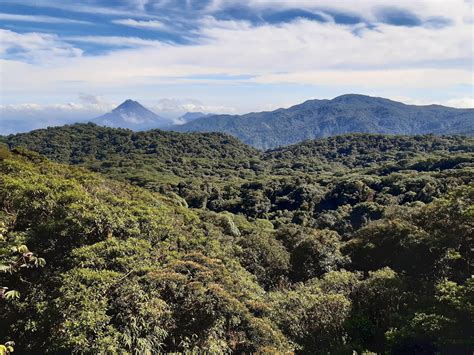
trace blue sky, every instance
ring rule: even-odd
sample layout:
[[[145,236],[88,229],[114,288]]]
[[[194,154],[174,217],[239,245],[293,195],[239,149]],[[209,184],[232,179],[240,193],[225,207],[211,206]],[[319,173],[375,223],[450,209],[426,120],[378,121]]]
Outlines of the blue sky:
[[[0,118],[4,123],[16,121],[32,127],[94,117],[128,98],[136,99],[161,114],[175,116],[187,111],[239,113],[285,107],[313,98],[331,98],[344,93],[359,93],[386,97],[414,104],[437,103],[460,107],[473,107],[473,3],[468,0],[153,0],[15,0],[0,0]]]

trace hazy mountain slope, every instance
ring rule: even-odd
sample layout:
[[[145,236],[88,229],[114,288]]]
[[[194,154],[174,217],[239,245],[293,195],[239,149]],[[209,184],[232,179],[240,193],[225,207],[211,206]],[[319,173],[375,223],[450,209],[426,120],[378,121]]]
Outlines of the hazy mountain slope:
[[[103,115],[90,121],[98,125],[119,128],[128,128],[136,131],[162,127],[170,125],[173,122],[156,114],[146,108],[136,101],[128,99],[110,112]]]
[[[310,139],[348,133],[368,133],[401,134],[410,135],[431,133],[436,134],[474,134],[474,109],[457,109],[435,105],[425,106],[408,105],[386,99],[359,95],[344,95],[331,100],[311,100],[287,109],[280,109],[269,112],[250,113],[243,115],[218,115],[200,118],[180,126],[173,126],[173,130],[184,132],[200,131],[205,132],[214,131],[228,133],[257,148],[266,149],[287,145]]]

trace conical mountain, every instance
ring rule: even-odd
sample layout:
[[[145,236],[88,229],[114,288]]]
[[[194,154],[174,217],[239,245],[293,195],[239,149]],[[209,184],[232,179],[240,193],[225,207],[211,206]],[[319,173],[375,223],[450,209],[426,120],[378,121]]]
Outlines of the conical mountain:
[[[129,98],[110,112],[96,118],[91,121],[94,123],[103,126],[118,128],[126,128],[137,131],[164,127],[170,125],[172,121],[158,115],[146,108],[138,102],[130,99]]]

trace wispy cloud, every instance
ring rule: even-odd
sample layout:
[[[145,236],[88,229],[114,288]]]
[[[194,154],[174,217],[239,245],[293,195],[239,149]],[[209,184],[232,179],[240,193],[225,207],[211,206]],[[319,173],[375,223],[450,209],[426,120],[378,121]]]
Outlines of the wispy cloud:
[[[33,103],[15,104],[4,105],[0,105],[0,111],[4,113],[11,113],[13,112],[20,113],[23,115],[34,112],[45,112],[52,113],[53,111],[57,111],[62,113],[66,112],[77,111],[81,111],[81,112],[93,110],[94,111],[101,112],[106,111],[103,109],[97,110],[97,106],[94,104],[87,104],[70,102],[65,104],[49,104],[45,105]]]
[[[134,7],[143,11],[144,11],[146,6],[149,2],[149,0],[127,0],[130,5]]]
[[[121,25],[126,26],[145,29],[158,30],[163,30],[167,29],[167,26],[163,22],[154,20],[145,21],[130,19],[120,19],[116,20],[113,20],[112,23]]]
[[[78,13],[109,16],[131,16],[139,18],[158,18],[158,16],[145,12],[140,6],[127,7],[119,6],[100,6],[99,2],[94,2],[94,1],[83,3],[79,1],[66,1],[43,0],[39,1],[35,0],[22,0],[20,4],[44,9],[57,9],[74,13]],[[17,4],[17,1],[8,0],[4,0],[4,4]],[[144,1],[140,0],[136,0],[132,2],[139,5],[139,3]],[[116,4],[120,4],[122,2],[116,2]]]
[[[40,113],[44,115],[51,115],[55,118],[55,116],[67,114],[76,113],[83,115],[86,114],[86,117],[82,117],[83,119],[87,119],[87,114],[98,114],[108,111],[115,107],[117,103],[107,101],[102,96],[84,93],[78,93],[78,102],[73,102],[54,104],[48,104],[26,103],[14,104],[0,105],[0,112],[9,117],[7,118],[13,119],[31,115],[33,113]]]
[[[420,25],[424,20],[434,16],[441,16],[449,18],[455,21],[461,21],[472,4],[461,0],[444,1],[432,0],[402,1],[378,0],[357,0],[357,2],[344,0],[213,0],[208,6],[208,13],[214,13],[221,12],[227,9],[246,8],[255,9],[256,11],[269,10],[275,11],[289,9],[303,9],[309,11],[321,11],[348,15],[357,16],[369,22],[392,22],[395,16],[403,20],[412,20],[408,23],[415,24],[421,19]],[[384,11],[392,9],[391,12]],[[239,14],[234,12],[233,15]]]
[[[218,105],[213,105],[205,104],[201,101],[196,99],[186,98],[163,98],[159,99],[157,103],[152,105],[151,107],[155,112],[159,112],[166,115],[171,115],[173,116],[180,115],[187,112],[218,113],[236,113],[236,109],[233,107]]]
[[[413,88],[438,89],[445,87],[471,84],[471,72],[468,70],[450,69],[393,69],[389,70],[326,70],[297,72],[262,75],[250,80],[254,82],[264,84],[301,84],[331,86],[355,86],[361,88],[397,88],[405,86]]]
[[[63,24],[81,24],[92,25],[92,22],[65,18],[49,16],[33,15],[24,15],[4,13],[0,13],[0,20],[12,21],[29,22],[40,23]]]
[[[31,63],[42,63],[47,64],[58,59],[66,57],[68,58],[81,56],[83,51],[61,40],[57,35],[53,34],[39,33],[35,32],[29,33],[18,33],[13,31],[0,29],[0,56],[6,59],[23,61]]]
[[[95,105],[102,105],[106,104],[106,103],[102,96],[89,94],[83,93],[79,93],[79,98],[83,103]]]
[[[67,36],[62,39],[69,42],[75,42],[91,44],[96,44],[111,47],[159,47],[167,45],[163,41],[146,39],[143,39],[139,37],[110,36],[109,36]]]
[[[126,50],[116,50],[105,55],[69,60],[47,70],[40,67],[32,69],[32,76],[44,76],[42,83],[54,83],[53,79],[64,78],[65,72],[70,80],[82,80],[94,85],[117,85],[121,83],[149,84],[171,79],[218,75],[258,77],[261,82],[270,83],[305,83],[318,84],[318,77],[324,77],[323,83],[330,81],[328,77],[332,75],[335,82],[342,83],[347,72],[348,78],[363,77],[364,73],[375,80],[366,80],[366,85],[403,86],[408,83],[416,85],[424,81],[438,87],[448,84],[466,84],[471,67],[457,68],[464,71],[463,75],[453,75],[453,69],[448,65],[434,69],[429,65],[421,69],[419,63],[435,63],[441,59],[447,62],[464,60],[468,64],[472,54],[466,43],[472,41],[471,28],[460,26],[433,30],[421,27],[409,28],[398,28],[388,25],[379,25],[376,30],[367,29],[356,36],[353,32],[354,26],[301,20],[281,25],[252,26],[244,21],[219,21],[211,19],[202,25],[198,33],[204,40],[192,45],[172,45],[156,40],[147,40],[136,37],[104,36],[81,36],[60,38],[31,34],[27,36],[7,31],[13,38],[8,42],[12,47],[23,43],[25,47],[31,47],[32,37],[46,42],[32,48],[31,55],[37,50],[47,50],[47,42],[51,40],[59,55],[63,52],[74,54],[74,47],[67,42],[93,43],[130,48]],[[409,74],[405,77],[389,74],[401,69],[414,71],[417,75]],[[18,85],[18,76],[14,79],[7,70],[4,80],[11,80],[13,86]],[[377,80],[377,75],[387,80]]]

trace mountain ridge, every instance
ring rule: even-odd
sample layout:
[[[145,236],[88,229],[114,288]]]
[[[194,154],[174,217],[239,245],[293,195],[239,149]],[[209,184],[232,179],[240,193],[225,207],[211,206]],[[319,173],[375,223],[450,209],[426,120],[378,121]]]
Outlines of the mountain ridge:
[[[460,109],[437,105],[409,105],[389,99],[355,94],[345,94],[330,100],[308,100],[302,103],[286,108],[282,108],[272,111],[247,113],[243,115],[217,115],[199,118],[191,122],[168,128],[181,132],[203,132],[216,131],[230,134],[240,139],[245,143],[264,150],[297,143],[305,140],[349,133],[371,133],[413,135],[418,134],[474,134],[474,109]]]

